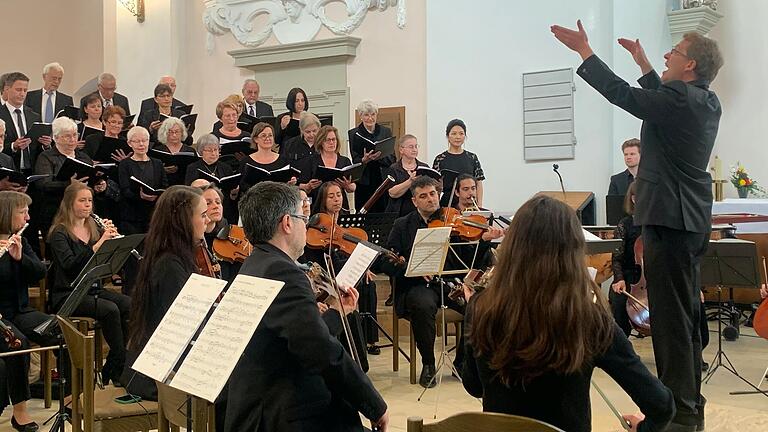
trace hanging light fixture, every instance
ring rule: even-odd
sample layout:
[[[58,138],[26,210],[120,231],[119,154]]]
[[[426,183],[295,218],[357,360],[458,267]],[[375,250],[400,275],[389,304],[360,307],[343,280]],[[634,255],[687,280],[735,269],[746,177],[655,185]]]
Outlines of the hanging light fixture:
[[[118,2],[132,14],[136,17],[139,23],[143,23],[145,20],[145,13],[144,0],[118,0]]]

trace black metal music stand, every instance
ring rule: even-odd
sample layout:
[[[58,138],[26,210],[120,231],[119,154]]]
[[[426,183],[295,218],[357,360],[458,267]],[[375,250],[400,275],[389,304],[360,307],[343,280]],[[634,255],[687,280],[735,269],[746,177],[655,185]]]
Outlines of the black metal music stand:
[[[722,286],[760,289],[760,273],[757,260],[755,243],[742,240],[726,239],[718,241],[711,241],[701,264],[701,286],[716,286],[718,294],[718,303],[722,305]],[[718,368],[722,367],[757,391],[768,397],[768,392],[762,391],[749,381],[740,375],[724,351],[722,345],[723,336],[722,331],[722,320],[718,319],[718,349],[711,363],[710,369],[702,381],[707,384]]]
[[[367,213],[363,214],[340,215],[337,222],[339,226],[346,228],[362,228],[368,235],[368,241],[379,247],[385,247],[388,235],[391,230],[398,213]],[[370,320],[386,338],[391,343],[383,345],[376,345],[380,348],[386,348],[394,345],[393,337],[389,334],[373,315],[371,312],[360,312],[360,316],[365,320]],[[403,349],[398,347],[399,352],[409,361],[410,359]]]
[[[98,280],[109,277],[119,271],[123,266],[126,260],[143,240],[144,234],[138,234],[107,240],[91,258],[71,284],[72,291],[63,304],[57,315],[44,322],[33,330],[42,336],[52,331],[58,324],[57,317],[69,318],[74,311],[79,305],[94,283]],[[71,419],[65,409],[64,396],[65,380],[62,360],[64,353],[64,340],[62,334],[57,335],[59,342],[57,367],[59,371],[59,408],[52,425],[49,431],[65,432],[65,423]]]

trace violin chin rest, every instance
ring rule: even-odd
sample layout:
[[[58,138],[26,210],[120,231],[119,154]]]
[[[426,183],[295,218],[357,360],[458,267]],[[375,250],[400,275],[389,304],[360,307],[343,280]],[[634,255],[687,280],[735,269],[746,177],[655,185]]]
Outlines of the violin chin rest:
[[[231,225],[227,224],[227,225],[223,227],[217,232],[216,237],[218,239],[223,240],[227,240],[229,237],[230,229]]]

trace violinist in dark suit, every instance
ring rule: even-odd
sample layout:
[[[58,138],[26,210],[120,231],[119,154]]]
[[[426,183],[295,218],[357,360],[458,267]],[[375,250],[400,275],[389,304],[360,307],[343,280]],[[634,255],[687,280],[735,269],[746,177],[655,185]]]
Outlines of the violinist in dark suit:
[[[365,167],[355,191],[355,206],[359,211],[383,181],[383,171],[389,168],[395,161],[394,155],[381,158],[381,152],[376,150],[375,143],[392,136],[392,131],[387,127],[377,123],[378,105],[370,100],[364,100],[356,107],[362,122],[356,127],[348,131],[349,147],[353,163],[363,163]],[[384,212],[387,206],[387,200],[379,200],[368,210],[373,213]]]
[[[307,217],[303,214],[299,188],[285,184],[272,182],[261,182],[248,190],[241,199],[240,210],[246,235],[255,248],[239,273],[286,282],[267,310],[232,374],[229,385],[225,432],[265,430],[276,431],[362,431],[360,412],[381,430],[386,430],[388,423],[387,406],[368,378],[349,356],[321,318],[309,281],[296,263],[305,246]]]
[[[712,181],[707,166],[718,130],[721,108],[718,98],[709,88],[723,62],[717,43],[696,33],[686,33],[681,41],[665,55],[667,69],[659,76],[653,69],[638,40],[619,39],[619,43],[630,52],[644,75],[638,81],[643,88],[634,88],[617,76],[593,52],[580,21],[576,31],[553,25],[552,31],[558,39],[581,56],[583,62],[577,73],[612,103],[643,120],[640,138],[643,144],[643,156],[638,174],[635,222],[643,228],[644,260],[652,323],[664,329],[652,338],[659,379],[674,392],[677,413],[668,431],[704,430],[704,400],[700,393],[701,369],[701,348],[699,295],[700,261],[706,249],[711,229]]]
[[[42,151],[50,148],[52,140],[50,136],[44,136],[35,142],[25,136],[34,123],[42,121],[39,115],[24,105],[29,81],[27,76],[19,72],[6,73],[3,92],[6,96],[6,100],[0,107],[0,118],[6,122],[6,132],[4,142],[4,152],[12,156],[17,168],[26,174],[31,174],[34,168],[37,157]]]
[[[128,99],[123,95],[116,92],[117,87],[115,75],[107,72],[100,74],[97,80],[97,91],[94,93],[98,93],[102,101],[104,109],[114,105],[122,107],[126,113],[126,116],[130,116],[131,111],[130,111]],[[80,99],[81,112],[85,105],[86,96]]]
[[[640,155],[641,148],[639,139],[632,138],[624,142],[621,147],[627,169],[620,173],[613,175],[610,180],[608,195],[626,195],[629,186],[637,176],[641,156]]]
[[[175,98],[176,82],[175,78],[172,76],[162,76],[157,84],[163,84],[168,85],[171,89],[172,102],[171,105],[172,108],[176,108],[181,107],[186,105],[185,103]],[[154,97],[145,99],[141,103],[140,108],[140,112],[150,111],[154,109],[158,109],[158,105]]]
[[[63,67],[58,63],[51,63],[44,66],[42,75],[44,83],[43,88],[28,92],[25,103],[32,111],[40,114],[43,122],[47,123],[51,123],[58,112],[62,110],[66,106],[70,106],[74,105],[72,97],[59,91],[58,89],[62,81],[64,73]]]

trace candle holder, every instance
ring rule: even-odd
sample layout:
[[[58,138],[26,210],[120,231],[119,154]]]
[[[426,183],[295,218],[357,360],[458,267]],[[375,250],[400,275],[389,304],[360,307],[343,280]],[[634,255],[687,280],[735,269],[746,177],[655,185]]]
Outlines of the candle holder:
[[[713,180],[712,182],[714,186],[714,199],[718,202],[723,201],[724,197],[724,184],[728,182],[727,180]]]

